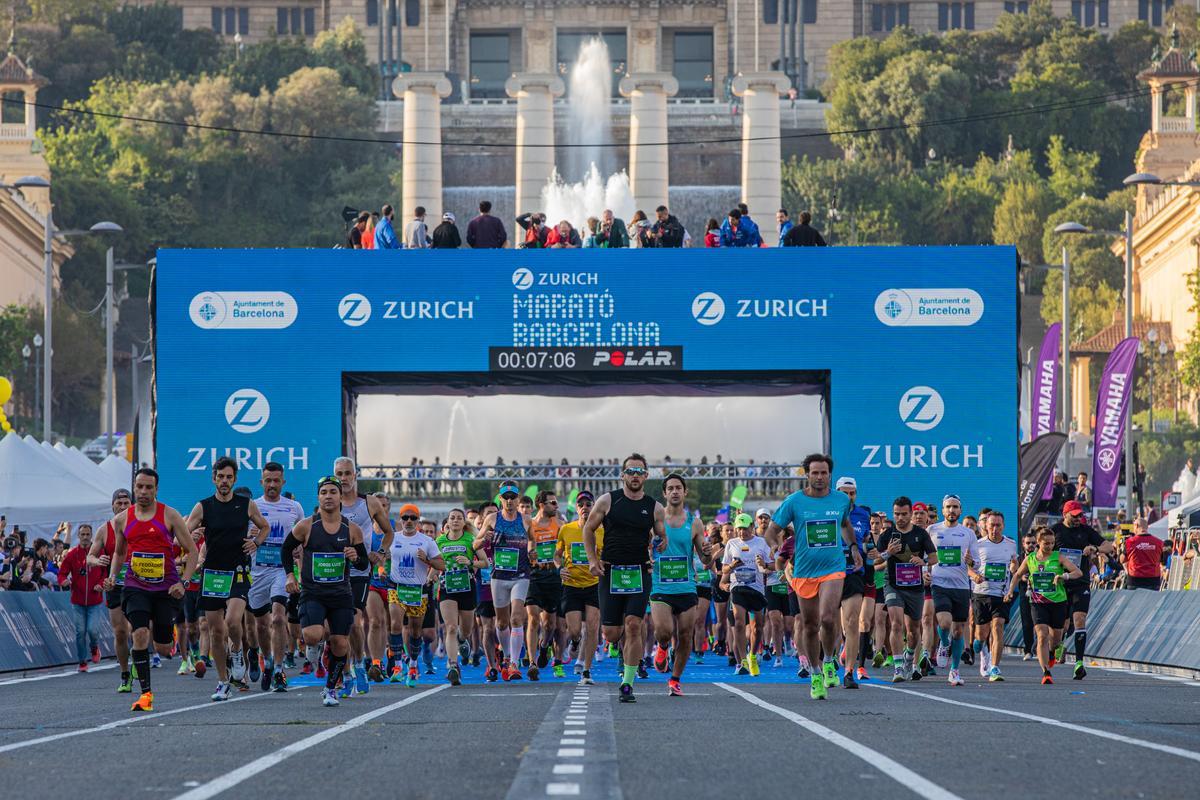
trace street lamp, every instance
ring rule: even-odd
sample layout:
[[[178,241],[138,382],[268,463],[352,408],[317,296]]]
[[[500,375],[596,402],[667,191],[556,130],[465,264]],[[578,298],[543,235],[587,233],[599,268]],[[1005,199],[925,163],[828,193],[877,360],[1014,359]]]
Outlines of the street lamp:
[[[113,308],[114,254],[113,247],[109,246],[106,251],[105,329],[106,343],[105,400],[105,427],[107,435],[107,453],[113,454],[113,415],[115,399],[115,382],[113,364]],[[114,222],[102,221],[91,226],[87,232],[94,234],[113,234],[123,232],[123,228]]]
[[[1123,185],[1130,186],[1148,185],[1169,186],[1184,186],[1195,187],[1200,186],[1200,181],[1172,181],[1164,180],[1152,173],[1136,173],[1126,177],[1123,181]]]

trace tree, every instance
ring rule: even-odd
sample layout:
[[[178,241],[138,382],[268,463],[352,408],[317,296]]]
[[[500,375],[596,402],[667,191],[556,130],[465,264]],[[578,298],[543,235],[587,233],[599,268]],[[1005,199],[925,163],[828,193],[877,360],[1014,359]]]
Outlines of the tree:
[[[1102,284],[1097,286],[1071,285],[1071,319],[1070,342],[1079,343],[1087,340],[1114,321],[1114,314],[1120,302],[1119,291]],[[1043,296],[1040,309],[1042,319],[1047,325],[1062,321],[1062,269],[1058,268],[1048,270],[1043,290]]]
[[[1051,207],[1052,199],[1038,180],[1019,180],[1006,184],[1002,200],[996,205],[993,217],[992,234],[995,243],[1015,245],[1022,259],[1030,264],[1041,264],[1045,262],[1042,246],[1044,220]]]
[[[1077,222],[1094,231],[1115,231],[1122,227],[1124,201],[1130,196],[1124,191],[1103,200],[1089,197],[1076,199],[1047,217],[1043,235],[1043,251],[1048,261],[1060,261],[1063,245],[1067,248],[1071,261],[1072,286],[1095,286],[1102,284],[1115,288],[1123,285],[1124,268],[1122,262],[1109,250],[1114,238],[1108,234],[1055,234],[1054,229],[1060,224],[1070,221]]]
[[[1099,182],[1096,174],[1100,159],[1098,154],[1090,152],[1083,153],[1067,149],[1062,136],[1052,134],[1046,157],[1049,172],[1048,187],[1062,205],[1068,204],[1082,195],[1093,195],[1098,191]]]

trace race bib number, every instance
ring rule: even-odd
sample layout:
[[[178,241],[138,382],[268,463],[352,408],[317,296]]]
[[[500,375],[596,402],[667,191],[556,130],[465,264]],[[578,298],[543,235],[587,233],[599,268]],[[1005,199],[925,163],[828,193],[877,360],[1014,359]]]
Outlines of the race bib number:
[[[805,533],[808,548],[827,548],[840,546],[838,524],[836,520],[810,520],[805,522]]]
[[[1008,564],[1003,563],[986,563],[984,566],[984,577],[986,582],[1001,582],[1007,579]]]
[[[313,552],[311,556],[312,574],[313,582],[321,584],[336,583],[344,580],[346,563],[344,553],[323,553]]]
[[[630,594],[641,593],[643,589],[642,568],[636,565],[631,566],[612,566],[610,574],[610,594]]]
[[[480,569],[479,574],[480,581],[485,584],[489,584],[492,576],[492,567],[485,567]]]
[[[517,571],[519,563],[519,551],[514,548],[497,548],[494,552],[494,565],[496,571]]]
[[[962,550],[960,546],[939,546],[937,549],[937,557],[939,565],[955,567],[960,566],[962,562]]]
[[[922,585],[922,574],[920,565],[908,564],[897,564],[895,567],[895,585],[898,587],[916,587]]]
[[[1082,550],[1066,548],[1061,548],[1060,553],[1073,563],[1077,567],[1081,566],[1083,559],[1083,554]]]
[[[116,586],[124,586],[127,572],[130,564],[126,563],[121,568],[116,578],[115,583]]]
[[[713,574],[711,570],[705,569],[696,571],[695,578],[698,583],[711,583],[713,578]]]
[[[407,606],[418,607],[422,605],[423,597],[423,586],[418,584],[397,584],[395,591],[396,597],[399,604]]]
[[[1031,576],[1031,586],[1033,590],[1039,593],[1044,594],[1053,592],[1055,589],[1054,581],[1055,573],[1049,572],[1034,572]]]
[[[466,569],[452,569],[445,572],[445,586],[447,591],[453,593],[465,592],[471,590],[471,580],[470,571]]]
[[[135,575],[147,584],[154,584],[161,583],[165,576],[165,555],[161,553],[151,553],[135,552],[131,554],[129,565]]]
[[[552,563],[557,545],[557,541],[536,542],[535,549],[536,558],[539,564],[547,564]]]
[[[570,550],[570,557],[573,564],[579,566],[588,566],[589,562],[585,545],[581,542],[572,542]]]
[[[282,567],[281,552],[281,545],[277,544],[263,543],[256,551],[255,557],[257,566],[270,567]]]
[[[664,584],[675,584],[688,582],[688,556],[669,556],[660,558],[657,563],[660,582]]]
[[[774,584],[769,587],[770,590],[776,594],[781,595],[786,595],[788,591],[787,585],[782,583]]]
[[[234,580],[234,571],[220,571],[205,569],[202,576],[201,596],[206,597],[224,599],[229,598]]]
[[[756,579],[758,571],[755,567],[735,567],[734,574],[736,581],[739,585],[750,585],[756,583]]]

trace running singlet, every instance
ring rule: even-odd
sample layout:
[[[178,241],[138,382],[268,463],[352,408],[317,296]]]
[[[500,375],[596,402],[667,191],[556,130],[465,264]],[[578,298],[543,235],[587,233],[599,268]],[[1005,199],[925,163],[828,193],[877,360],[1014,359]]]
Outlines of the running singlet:
[[[792,576],[798,578],[817,578],[845,571],[845,555],[843,550],[842,523],[848,520],[850,504],[849,498],[841,492],[832,492],[823,497],[811,497],[798,490],[787,497],[773,515],[773,522],[782,529],[793,524],[795,531],[795,551],[792,558],[793,568]]]
[[[949,527],[942,523],[935,523],[927,529],[936,549],[938,563],[932,567],[931,574],[932,578],[931,585],[949,589],[967,589],[972,586],[967,572],[966,562],[968,555],[974,563],[978,565],[979,559],[976,550],[978,540],[973,532],[961,524]]]
[[[165,505],[157,502],[153,519],[143,521],[137,519],[134,506],[128,509],[124,534],[127,545],[127,551],[130,567],[126,575],[125,586],[129,588],[145,591],[165,592],[180,579],[173,559],[174,536],[165,523]]]
[[[863,558],[863,567],[854,569],[852,554],[848,545],[843,545],[843,551],[846,557],[846,576],[856,573],[864,574],[865,579],[871,580],[874,571],[865,555],[868,551],[867,540],[870,535],[870,527],[871,511],[869,507],[854,505],[849,512],[849,521],[855,533],[857,547]]]
[[[106,528],[105,541],[102,550],[101,555],[108,555],[111,559],[115,554],[115,534],[111,520],[106,523]],[[119,571],[115,583],[114,591],[118,588],[124,585],[129,563],[129,554],[127,550],[126,562]]]
[[[297,501],[282,497],[277,501],[271,502],[260,496],[255,502],[259,510],[269,523],[270,529],[267,538],[257,549],[253,559],[252,575],[254,579],[275,569],[282,569],[281,549],[284,541],[296,523],[306,516],[302,507]]]
[[[1097,530],[1083,524],[1068,526],[1060,522],[1051,527],[1055,535],[1055,548],[1081,569],[1082,574],[1081,578],[1065,581],[1066,589],[1073,591],[1079,589],[1087,588],[1089,579],[1090,559],[1085,559],[1082,552],[1088,545],[1098,549],[1106,541]]]
[[[1007,586],[1010,575],[1010,565],[1017,555],[1016,541],[1004,536],[998,544],[985,537],[978,541],[976,548],[977,557],[974,569],[985,577],[984,581],[973,585],[973,594],[1003,597],[1007,590]]]
[[[365,497],[359,496],[354,504],[348,506],[343,503],[342,514],[348,521],[357,525],[363,533],[365,539],[373,530],[372,521],[369,510],[368,501]],[[369,564],[365,569],[360,570],[352,566],[349,567],[349,576],[354,577],[363,577],[371,575],[371,569]]]
[[[1055,549],[1047,560],[1039,560],[1036,551],[1028,555],[1027,560],[1031,601],[1035,603],[1062,603],[1067,601],[1067,590],[1065,586],[1065,582],[1061,582],[1056,586],[1053,581],[1055,575],[1062,575],[1064,570],[1059,557],[1059,551]]]
[[[302,597],[333,597],[344,595],[348,602],[353,602],[348,576],[348,565],[344,550],[351,546],[349,521],[342,515],[337,531],[333,534],[327,533],[319,513],[312,516],[312,523],[307,543],[303,548],[300,569],[300,580]]]
[[[456,539],[451,538],[449,534],[443,534],[437,538],[436,544],[445,561],[446,571],[442,574],[441,581],[447,592],[468,592],[472,590],[473,562],[475,558],[472,535],[465,531]],[[465,564],[459,561],[459,557],[467,559]]]
[[[530,562],[528,550],[529,541],[522,515],[518,513],[513,520],[506,519],[502,511],[497,513],[492,533],[493,551],[493,568],[492,577],[498,580],[518,580],[530,577]]]
[[[554,557],[557,547],[558,533],[562,524],[557,518],[553,518],[540,521],[535,517],[530,522],[530,531],[534,541],[534,562],[531,576],[532,580],[553,583],[559,579],[558,571],[554,564]]]
[[[667,520],[664,525],[667,542],[665,550],[661,553],[652,549],[653,565],[651,594],[696,594],[696,583],[693,565],[693,542],[692,529],[693,513],[689,509],[681,527],[672,527]]]
[[[610,507],[603,521],[603,526],[606,531],[603,550],[600,554],[603,560],[611,565],[629,566],[646,564],[650,558],[649,549],[654,523],[654,513],[656,502],[652,497],[644,496],[638,500],[632,500],[620,489],[609,493]]]
[[[213,495],[200,502],[206,544],[204,566],[206,570],[233,570],[248,565],[248,555],[242,550],[247,539],[250,522],[248,514],[250,499],[239,495],[232,495],[228,502],[221,502]]]
[[[589,571],[587,554],[584,546],[581,523],[576,520],[561,526],[558,535],[558,548],[562,556],[563,564],[567,571],[567,575],[563,580],[564,585],[575,588],[586,588],[597,585],[599,579]],[[595,531],[596,547],[597,551],[602,549],[604,538],[604,530],[602,525]]]
[[[429,566],[417,557],[418,551],[423,553],[428,561],[440,555],[438,545],[426,534],[418,532],[410,536],[402,533],[395,536],[391,549],[391,578],[399,591],[401,586],[422,587],[427,583],[430,570]],[[419,600],[411,604],[420,604]]]
[[[730,575],[731,589],[741,587],[748,588],[765,595],[764,576],[758,565],[759,556],[773,570],[770,546],[764,538],[756,535],[747,541],[738,536],[726,543],[722,564],[733,565]],[[842,557],[840,547],[837,551],[839,563]]]

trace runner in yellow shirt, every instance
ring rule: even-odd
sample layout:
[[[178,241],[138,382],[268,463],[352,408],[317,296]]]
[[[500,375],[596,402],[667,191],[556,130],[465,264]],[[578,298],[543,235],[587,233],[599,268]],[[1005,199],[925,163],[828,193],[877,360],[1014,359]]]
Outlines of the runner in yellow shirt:
[[[577,519],[559,528],[555,561],[559,565],[563,586],[562,609],[566,619],[570,648],[575,654],[574,674],[581,675],[581,684],[594,685],[590,672],[598,641],[600,622],[598,594],[598,578],[590,572],[582,535],[582,527],[594,503],[594,496],[589,491],[579,491],[576,500]],[[603,526],[596,530],[596,546],[598,551],[603,547]]]

